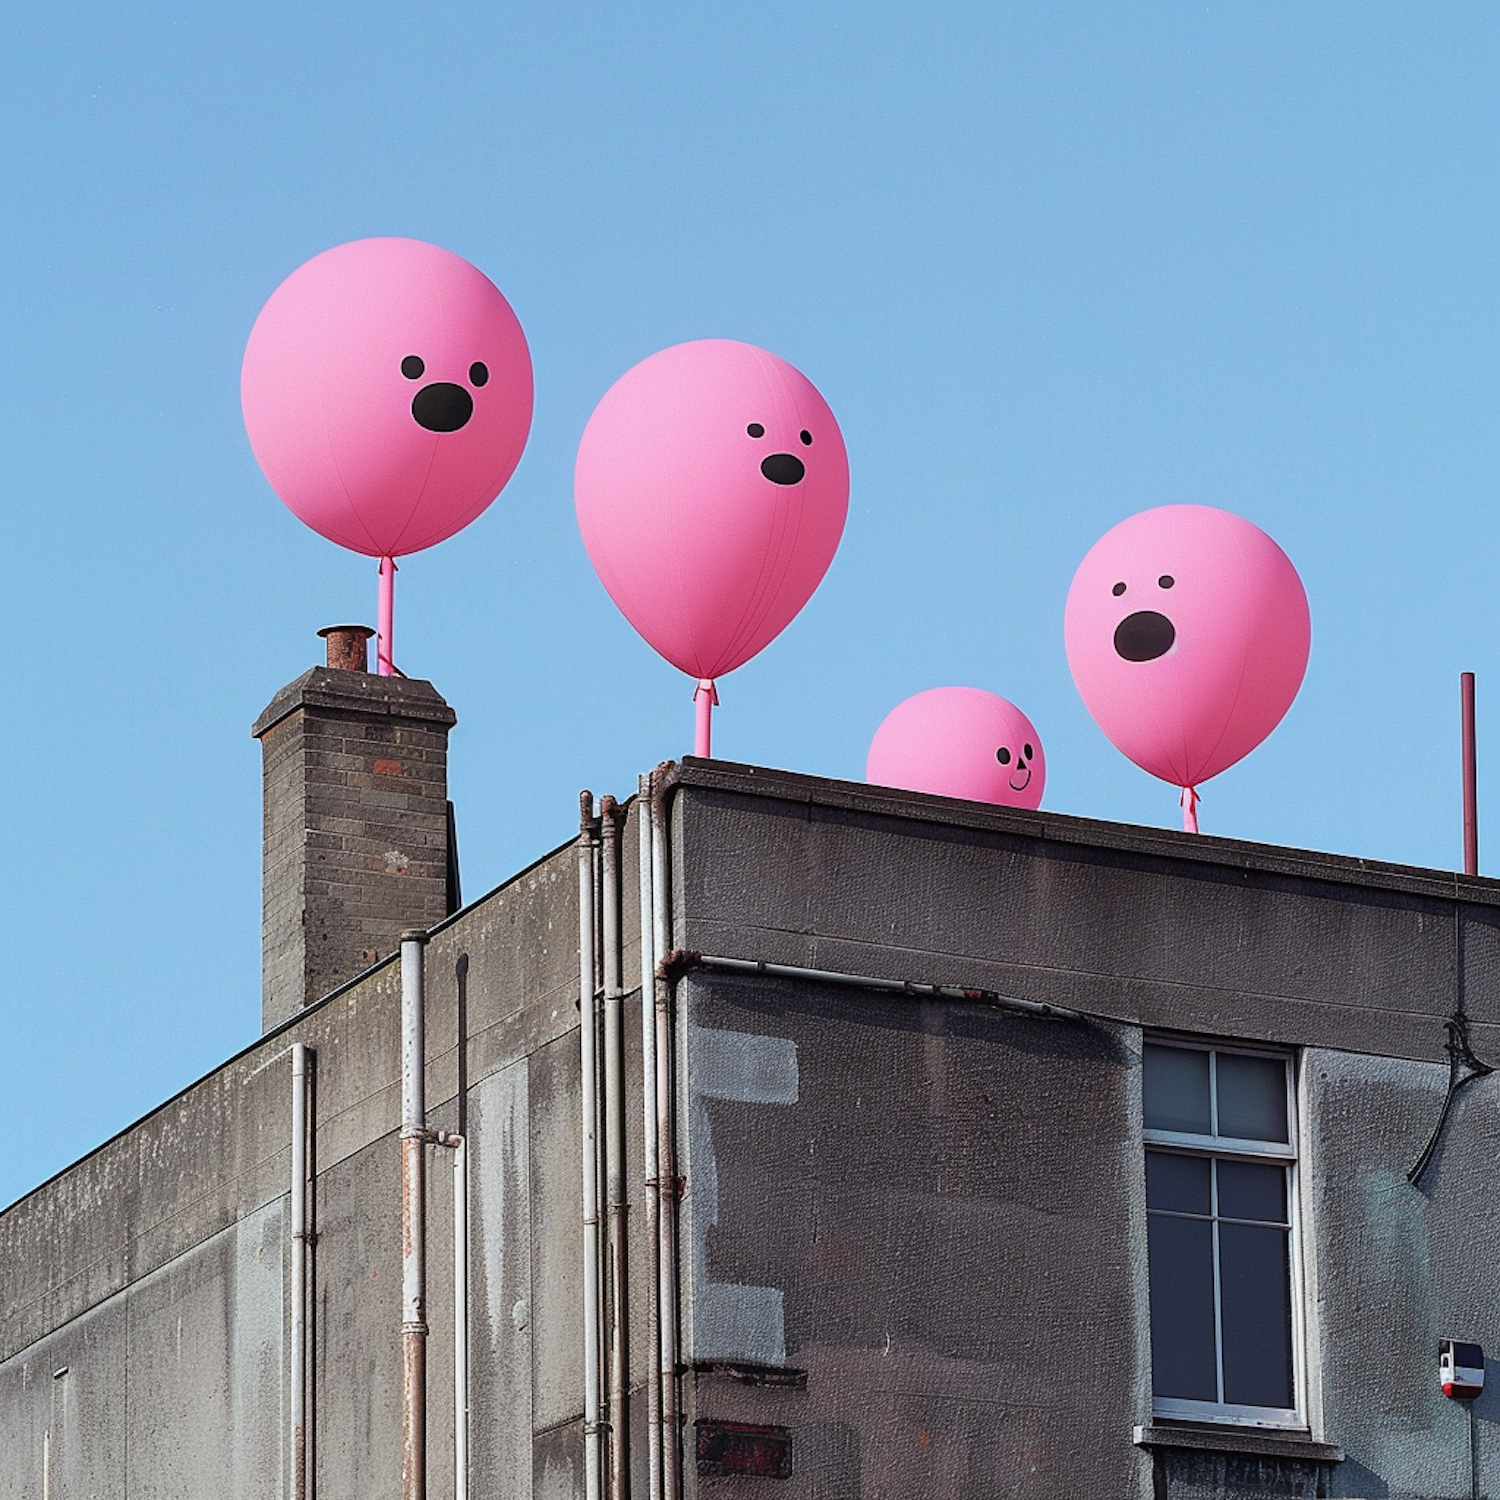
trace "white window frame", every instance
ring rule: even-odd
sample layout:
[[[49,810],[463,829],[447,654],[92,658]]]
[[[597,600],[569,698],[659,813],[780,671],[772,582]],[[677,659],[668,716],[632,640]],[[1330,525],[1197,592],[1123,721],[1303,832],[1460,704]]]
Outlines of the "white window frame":
[[[1151,1129],[1142,1127],[1143,1146],[1199,1157],[1275,1161],[1287,1166],[1288,1263],[1291,1327],[1293,1407],[1285,1409],[1152,1396],[1152,1409],[1155,1417],[1307,1432],[1304,1288],[1302,1261],[1297,1056],[1284,1049],[1193,1040],[1147,1033],[1142,1039],[1145,1044],[1184,1050],[1274,1059],[1285,1064],[1288,1141],[1284,1143],[1243,1141],[1238,1138]],[[1216,1235],[1214,1256],[1216,1349],[1219,1389],[1223,1390],[1223,1350],[1220,1324],[1219,1267]],[[1217,1064],[1210,1058],[1211,1100],[1217,1104]],[[1143,1079],[1142,1108],[1145,1102]]]

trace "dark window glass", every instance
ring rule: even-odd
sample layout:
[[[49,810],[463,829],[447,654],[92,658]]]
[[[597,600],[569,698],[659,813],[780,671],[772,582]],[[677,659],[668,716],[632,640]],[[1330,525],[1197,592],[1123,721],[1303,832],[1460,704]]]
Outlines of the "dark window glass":
[[[1275,1142],[1288,1142],[1287,1117],[1287,1068],[1282,1059],[1256,1057],[1220,1052],[1216,1058],[1217,1081],[1218,1135],[1230,1137]]]
[[[1221,1323],[1223,1340],[1224,1398],[1225,1403],[1285,1409],[1293,1405],[1291,1321],[1289,1295],[1289,1235],[1287,1230],[1221,1223],[1219,1229]],[[1169,1221],[1192,1225],[1194,1220]]]
[[[1148,1043],[1144,1050],[1144,1113],[1146,1128],[1208,1135],[1212,1133],[1209,1094],[1209,1053]]]
[[[1287,1223],[1286,1210],[1287,1169],[1283,1165],[1221,1158],[1215,1162],[1218,1192],[1217,1211],[1222,1218],[1258,1220],[1280,1225]]]
[[[1149,1289],[1153,1316],[1151,1322],[1153,1393],[1159,1397],[1215,1402],[1219,1399],[1215,1347],[1213,1227],[1208,1221],[1175,1218],[1148,1212]]]
[[[1167,1152],[1147,1150],[1146,1158],[1147,1206],[1152,1209],[1207,1215],[1211,1214],[1210,1158],[1185,1156]]]

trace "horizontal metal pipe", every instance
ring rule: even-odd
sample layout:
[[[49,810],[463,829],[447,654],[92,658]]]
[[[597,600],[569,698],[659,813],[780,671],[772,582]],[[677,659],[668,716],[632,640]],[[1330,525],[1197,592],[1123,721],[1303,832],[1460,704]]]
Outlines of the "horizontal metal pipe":
[[[681,953],[668,955],[664,963],[668,968],[679,967],[685,971],[695,969],[807,981],[926,998],[937,998],[983,1004],[1048,1019],[1079,1021],[1085,1019],[1081,1012],[1045,1003],[1004,995],[978,988],[882,978],[807,967],[710,955]]]

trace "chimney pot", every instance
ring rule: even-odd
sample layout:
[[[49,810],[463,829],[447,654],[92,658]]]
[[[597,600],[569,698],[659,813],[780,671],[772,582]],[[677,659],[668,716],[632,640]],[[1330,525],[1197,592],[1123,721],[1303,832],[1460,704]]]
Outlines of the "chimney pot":
[[[352,624],[342,624],[322,628],[317,633],[326,640],[327,666],[331,669],[368,673],[367,641],[376,633],[370,626]]]

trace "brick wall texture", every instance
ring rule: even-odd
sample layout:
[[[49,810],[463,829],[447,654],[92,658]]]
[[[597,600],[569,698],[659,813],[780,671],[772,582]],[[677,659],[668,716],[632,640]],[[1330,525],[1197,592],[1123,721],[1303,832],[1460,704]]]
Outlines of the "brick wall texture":
[[[446,915],[447,801],[447,737],[457,716],[429,682],[317,667],[280,691],[252,727],[262,746],[264,801],[263,908],[263,1026],[268,1030],[390,953],[406,928],[431,926]]]

